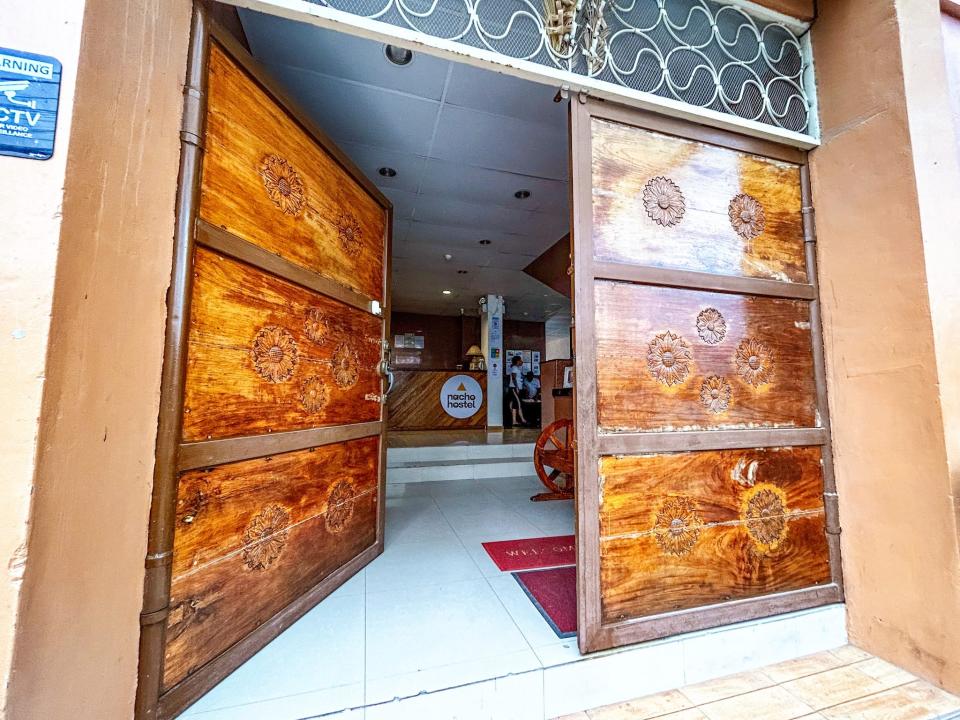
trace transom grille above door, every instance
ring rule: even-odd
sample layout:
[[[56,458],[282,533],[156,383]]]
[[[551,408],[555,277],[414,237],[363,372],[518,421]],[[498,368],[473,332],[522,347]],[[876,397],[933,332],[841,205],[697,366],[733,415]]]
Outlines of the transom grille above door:
[[[812,133],[813,85],[806,35],[780,22],[760,19],[741,7],[708,0],[415,0],[309,0],[313,3],[428,35],[596,80],[799,133]]]
[[[808,183],[804,155],[791,149],[583,98],[571,102],[577,465],[579,634],[581,650],[589,651],[842,600],[836,496],[833,481]]]

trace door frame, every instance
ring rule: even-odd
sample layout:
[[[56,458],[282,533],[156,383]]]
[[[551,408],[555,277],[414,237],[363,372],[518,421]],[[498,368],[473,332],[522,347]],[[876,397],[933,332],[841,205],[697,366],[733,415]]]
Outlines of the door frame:
[[[381,415],[378,421],[213,441],[182,443],[182,422],[193,278],[193,259],[196,246],[205,246],[271,274],[382,318],[381,349],[390,337],[392,228],[393,208],[389,200],[280,87],[230,32],[214,21],[202,0],[194,3],[184,96],[171,284],[169,288],[156,453],[146,553],[135,712],[136,720],[174,718],[384,551],[384,516],[387,411],[381,377]],[[320,446],[375,435],[380,437],[376,540],[372,546],[328,576],[225,651],[164,692],[162,686],[167,616],[169,611],[178,480],[181,471]],[[369,298],[309,270],[304,269],[200,220],[199,204],[204,148],[209,47],[218,43],[237,64],[300,125],[301,129],[371,195],[385,212],[384,269],[381,310],[376,313]]]
[[[806,152],[787,146],[579,95],[570,99],[570,197],[573,267],[572,313],[576,337],[574,407],[576,467],[578,644],[584,653],[843,601],[837,498],[832,455],[817,274],[814,220]],[[820,446],[822,453],[825,515],[831,577],[829,584],[666,613],[609,624],[602,623],[601,604],[599,507],[600,485],[598,458],[603,455],[794,446]],[[601,435],[598,430],[597,395],[597,367],[594,288],[597,279],[716,292],[747,294],[809,301],[817,406],[821,427],[807,428],[690,431],[679,433],[644,432]],[[593,251],[591,119],[597,118],[800,165],[801,199],[807,284],[596,261]]]

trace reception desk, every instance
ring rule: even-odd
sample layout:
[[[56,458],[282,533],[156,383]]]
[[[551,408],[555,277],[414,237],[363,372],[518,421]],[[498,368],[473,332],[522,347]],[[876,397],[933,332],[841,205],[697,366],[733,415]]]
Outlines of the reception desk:
[[[388,430],[401,430],[477,429],[485,427],[487,394],[486,373],[455,370],[394,370],[394,385],[388,397]]]

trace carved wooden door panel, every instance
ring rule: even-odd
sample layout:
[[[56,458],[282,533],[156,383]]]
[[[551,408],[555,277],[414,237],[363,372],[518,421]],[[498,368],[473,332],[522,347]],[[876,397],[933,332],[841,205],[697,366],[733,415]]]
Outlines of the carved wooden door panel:
[[[383,550],[384,412],[379,371],[389,307],[390,204],[326,137],[288,103],[230,36],[215,28],[206,33],[202,10],[194,30],[193,74],[199,135],[197,156],[203,160],[191,179],[181,172],[181,184],[193,183],[193,200],[179,210],[189,232],[179,253],[185,268],[180,286],[175,272],[167,362],[183,361],[165,380],[157,481],[162,494],[154,493],[151,557],[166,556],[167,606],[150,612],[159,581],[148,572],[144,629],[141,645],[140,717],[173,717]],[[179,348],[171,346],[171,332],[184,340]]]
[[[571,102],[577,465],[579,639],[585,652],[837,601],[842,598],[836,506],[831,463],[811,217],[804,155],[795,150],[591,100]]]

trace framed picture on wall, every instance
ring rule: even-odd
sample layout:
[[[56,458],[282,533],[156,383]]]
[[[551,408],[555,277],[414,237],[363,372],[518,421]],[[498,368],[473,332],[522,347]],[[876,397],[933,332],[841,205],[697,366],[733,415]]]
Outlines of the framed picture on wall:
[[[514,350],[508,349],[505,354],[506,356],[506,367],[510,367],[514,356],[518,356],[522,358],[523,364],[522,368],[524,373],[525,373],[531,370],[531,351],[527,350]]]
[[[568,366],[564,368],[563,381],[562,388],[573,388],[574,370],[573,366]]]

